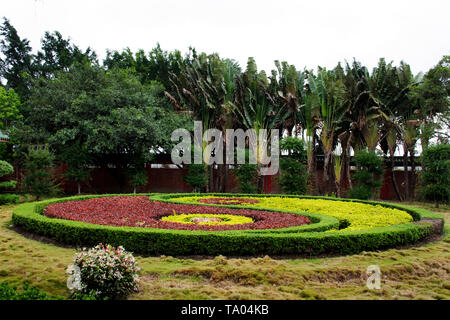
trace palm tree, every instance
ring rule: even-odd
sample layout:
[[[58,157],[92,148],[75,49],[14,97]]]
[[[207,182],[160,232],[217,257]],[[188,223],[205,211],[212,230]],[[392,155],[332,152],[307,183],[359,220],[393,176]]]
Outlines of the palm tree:
[[[260,155],[260,150],[266,150],[270,139],[270,129],[280,129],[290,113],[286,105],[279,106],[276,101],[276,97],[271,93],[267,76],[264,71],[258,72],[254,58],[249,57],[246,70],[237,80],[236,101],[236,106],[233,110],[240,124],[246,129],[253,129],[258,137],[261,130],[267,130],[268,134],[267,140],[263,146],[258,145],[256,152],[256,156],[258,168],[262,167]],[[258,187],[261,191],[264,187],[261,177],[258,177]]]
[[[340,74],[339,66],[335,70],[329,71],[320,68],[316,77],[311,73],[308,78],[308,83],[310,90],[310,96],[307,100],[311,108],[315,110],[319,117],[318,128],[320,132],[320,137],[324,154],[324,166],[323,170],[325,183],[328,184],[330,179],[329,165],[332,160],[332,153],[337,143],[337,133],[340,128],[342,120],[348,111],[349,105],[346,100],[345,87]]]
[[[293,136],[299,133],[303,136],[304,130],[306,129],[304,121],[300,118],[301,116],[300,107],[304,104],[306,92],[305,89],[307,77],[307,72],[297,71],[294,65],[290,65],[286,62],[281,63],[276,60],[275,62],[276,70],[272,70],[272,74],[270,78],[270,90],[279,105],[279,108],[287,108],[289,115],[282,125],[282,128],[287,130],[289,136]]]
[[[237,63],[232,60],[223,60],[216,54],[208,55],[202,53],[193,58],[191,62],[183,67],[179,75],[171,74],[170,80],[176,92],[176,97],[166,91],[165,95],[179,108],[184,105],[192,112],[195,119],[202,121],[203,132],[211,128],[220,127],[223,133],[227,128],[232,128],[233,122],[232,111],[235,107],[234,103],[237,77],[240,73],[240,69]],[[224,171],[226,170],[226,166],[220,165],[221,174],[217,176],[214,183],[214,171],[212,167],[206,166],[207,173],[209,176],[209,183],[206,191],[223,190],[226,182]],[[201,145],[204,152],[208,143],[204,141]],[[211,156],[211,154],[206,154],[206,162]]]
[[[414,78],[409,66],[402,61],[399,67],[393,67],[392,62],[388,64],[381,58],[378,66],[374,69],[372,77],[373,94],[380,103],[381,108],[379,112],[382,116],[383,126],[382,130],[383,134],[380,140],[380,145],[386,155],[388,150],[391,157],[390,166],[392,181],[399,200],[403,199],[399,192],[397,183],[393,172],[395,147],[392,145],[397,142],[401,142],[403,149],[403,160],[405,180],[405,198],[410,199],[414,192],[414,187],[415,181],[414,150],[417,139],[417,127],[418,123],[415,119],[415,107],[410,99],[409,92],[412,86],[416,84],[418,80]],[[412,169],[411,182],[408,167],[408,152],[411,156],[411,161]]]

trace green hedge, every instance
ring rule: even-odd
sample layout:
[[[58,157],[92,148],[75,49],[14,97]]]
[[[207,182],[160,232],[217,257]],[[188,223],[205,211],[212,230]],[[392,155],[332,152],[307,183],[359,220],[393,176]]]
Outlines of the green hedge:
[[[272,254],[270,255],[291,254],[305,254],[309,255],[328,254],[351,254],[363,251],[386,249],[398,246],[412,244],[424,239],[434,231],[430,223],[417,222],[376,228],[360,231],[319,232],[333,228],[337,229],[339,221],[334,218],[307,213],[314,223],[310,225],[276,230],[197,231],[177,230],[131,227],[118,227],[97,225],[82,222],[50,218],[41,214],[45,207],[52,203],[118,195],[92,195],[88,196],[71,197],[19,205],[13,212],[12,220],[14,224],[29,232],[53,238],[59,242],[76,246],[92,246],[101,242],[110,244],[115,246],[122,245],[128,250],[137,253],[156,255],[230,255],[234,256]],[[409,212],[415,219],[426,218],[442,219],[441,216],[424,210],[377,202],[363,201],[357,201],[372,204],[380,204],[387,207],[398,208]],[[173,198],[187,194],[150,194],[150,199],[159,201],[176,202]],[[322,199],[347,201],[351,200],[321,197]],[[232,194],[233,197],[250,195],[240,195]],[[223,205],[223,207],[240,207]]]
[[[15,204],[19,202],[20,198],[20,196],[15,194],[0,194],[0,205],[7,204]]]

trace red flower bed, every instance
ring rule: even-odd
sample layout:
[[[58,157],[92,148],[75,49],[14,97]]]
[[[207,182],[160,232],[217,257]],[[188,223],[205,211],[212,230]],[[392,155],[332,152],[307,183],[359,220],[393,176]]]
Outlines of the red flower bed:
[[[259,203],[259,201],[255,199],[239,198],[204,198],[196,200],[201,203],[214,204],[232,205],[247,204],[254,204]]]
[[[194,205],[174,204],[153,201],[149,201],[147,197],[143,196],[120,196],[118,197],[109,197],[97,198],[79,201],[71,201],[52,204],[46,207],[43,213],[48,217],[79,221],[90,223],[103,225],[160,228],[168,229],[191,230],[202,230],[209,231],[255,229],[268,229],[292,227],[311,223],[307,217],[290,213],[271,212],[246,209],[236,209]],[[231,225],[209,225],[185,224],[160,220],[161,217],[174,214],[179,214],[222,214],[241,215],[251,217],[256,222],[252,223]]]

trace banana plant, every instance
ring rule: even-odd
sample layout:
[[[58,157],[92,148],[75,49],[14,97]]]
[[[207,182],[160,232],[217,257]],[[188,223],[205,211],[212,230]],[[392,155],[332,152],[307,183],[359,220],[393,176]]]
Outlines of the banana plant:
[[[186,108],[192,112],[194,119],[202,122],[202,126],[203,132],[211,128],[219,128],[223,131],[233,126],[233,120],[232,111],[235,107],[234,102],[234,96],[236,88],[236,78],[240,73],[240,69],[237,63],[232,60],[223,60],[216,54],[208,55],[201,53],[182,69],[179,75],[171,74],[170,80],[176,92],[176,97],[166,92],[166,96],[174,103],[177,108]],[[218,188],[220,178],[216,179],[216,183],[213,182],[212,169],[206,166],[210,178],[210,182],[206,190],[211,192],[215,185]],[[205,161],[208,162],[212,154],[204,154],[208,142],[202,141],[202,148]],[[220,184],[224,184],[224,174],[221,174],[222,180]]]
[[[278,105],[276,102],[276,97],[270,92],[268,80],[264,70],[258,73],[253,58],[249,58],[247,69],[238,80],[237,101],[237,106],[234,110],[239,121],[245,129],[254,129],[258,137],[261,129],[266,129],[268,133],[268,139],[270,139],[270,129],[279,129],[289,115],[289,111],[286,105]]]
[[[333,150],[337,142],[337,130],[340,128],[341,122],[350,107],[346,99],[346,89],[342,80],[335,70],[328,71],[324,69],[319,69],[317,76],[310,74],[308,79],[308,83],[310,90],[310,97],[307,102],[311,104],[311,109],[315,110],[319,117],[318,127],[320,131],[320,138],[324,153],[324,180],[327,185],[329,181],[329,165]]]

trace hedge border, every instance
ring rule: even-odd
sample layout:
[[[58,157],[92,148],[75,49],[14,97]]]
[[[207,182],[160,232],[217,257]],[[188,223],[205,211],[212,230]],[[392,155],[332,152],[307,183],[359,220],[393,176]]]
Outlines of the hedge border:
[[[44,208],[51,203],[115,196],[149,196],[150,200],[163,199],[169,202],[173,202],[170,198],[194,194],[189,194],[117,194],[80,196],[63,198],[19,205],[13,210],[12,220],[13,224],[29,232],[52,238],[61,243],[78,246],[92,246],[101,242],[110,244],[115,246],[122,245],[128,250],[137,253],[155,255],[228,255],[235,256],[268,254],[275,255],[290,255],[352,254],[364,251],[380,250],[405,245],[413,244],[424,239],[434,231],[431,223],[419,222],[374,228],[369,230],[333,232],[262,232],[249,232],[249,230],[219,231],[195,231],[130,227],[118,227],[98,225],[75,221],[50,218],[41,214]],[[442,216],[421,209],[368,201],[356,201],[366,203],[379,204],[404,210],[410,213],[419,220],[421,218],[443,219]],[[324,197],[303,197],[314,199],[342,200]],[[259,196],[246,194],[232,194],[234,196]],[[285,195],[258,195],[262,196],[287,196]],[[216,194],[201,194],[205,195],[218,195]],[[261,207],[257,210],[266,210]],[[231,194],[220,194],[226,196]]]

